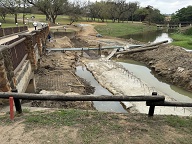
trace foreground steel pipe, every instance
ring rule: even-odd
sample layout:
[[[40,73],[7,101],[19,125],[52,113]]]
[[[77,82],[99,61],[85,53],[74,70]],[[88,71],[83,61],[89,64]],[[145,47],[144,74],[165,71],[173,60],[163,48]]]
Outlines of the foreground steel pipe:
[[[11,95],[14,99],[15,98],[26,100],[45,100],[62,101],[162,101],[166,98],[163,96],[150,96],[152,95],[146,96],[127,96],[115,95],[117,96],[101,95],[68,95],[44,94],[38,94],[20,93],[10,93],[6,92],[4,93],[0,93],[0,98],[8,99]]]

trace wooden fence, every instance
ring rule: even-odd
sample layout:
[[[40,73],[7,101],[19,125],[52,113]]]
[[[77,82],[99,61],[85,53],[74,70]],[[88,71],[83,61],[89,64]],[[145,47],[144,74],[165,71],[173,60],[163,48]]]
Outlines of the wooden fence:
[[[168,106],[187,107],[192,107],[192,103],[171,102],[165,101],[165,96],[160,96],[155,92],[152,93],[152,95],[144,96],[143,95],[137,96],[133,96],[123,95],[125,96],[119,95],[112,96],[106,95],[65,95],[47,94],[37,94],[21,93],[17,93],[16,94],[17,90],[13,90],[14,93],[0,93],[0,98],[7,99],[8,99],[11,97],[13,97],[15,104],[16,110],[18,113],[22,113],[22,111],[21,104],[19,99],[26,100],[43,100],[62,101],[137,101],[146,101],[146,106],[150,106],[149,109],[148,116],[153,116],[154,114],[155,106]]]

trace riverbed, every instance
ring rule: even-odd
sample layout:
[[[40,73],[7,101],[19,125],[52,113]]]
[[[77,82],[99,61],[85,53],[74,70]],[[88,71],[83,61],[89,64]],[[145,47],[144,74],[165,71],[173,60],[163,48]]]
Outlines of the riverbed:
[[[157,91],[159,95],[164,95],[167,102],[168,101],[176,101],[176,99],[171,97],[167,94],[165,89],[163,92],[159,90],[155,87],[154,86],[147,83],[142,79],[138,77],[132,72],[127,69],[122,65],[115,62],[116,61],[111,61],[103,59],[99,59],[101,60],[87,61],[84,62],[86,66],[92,73],[95,79],[104,87],[109,90],[112,94],[117,95],[130,95],[134,96],[139,95],[151,95],[152,91]],[[155,114],[164,114],[162,115],[168,114],[177,115],[188,116],[192,114],[190,110],[191,109],[187,109],[180,107],[156,107],[155,112]],[[144,113],[148,113],[149,107],[146,106],[145,102],[122,102],[130,112]]]

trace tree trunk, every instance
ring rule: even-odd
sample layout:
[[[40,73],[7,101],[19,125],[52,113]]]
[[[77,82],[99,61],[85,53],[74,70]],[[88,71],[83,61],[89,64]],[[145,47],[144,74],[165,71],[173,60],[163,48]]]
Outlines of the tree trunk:
[[[46,21],[50,20],[49,19],[49,15],[48,14],[44,14],[46,15]]]
[[[132,24],[133,22],[133,13],[131,17],[132,17]]]
[[[23,12],[23,24],[25,24],[25,14]]]
[[[52,22],[55,24],[57,16],[53,17],[55,16],[52,16]]]
[[[73,25],[71,24],[75,21],[73,20],[72,20],[69,25]]]
[[[15,18],[15,23],[17,23],[17,13],[14,14]]]
[[[7,16],[3,15],[1,17],[4,23],[6,23],[5,17]]]

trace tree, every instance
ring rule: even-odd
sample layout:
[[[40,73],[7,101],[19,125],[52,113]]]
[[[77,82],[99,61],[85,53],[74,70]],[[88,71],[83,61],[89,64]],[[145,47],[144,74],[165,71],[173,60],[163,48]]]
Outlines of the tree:
[[[125,0],[116,0],[115,3],[116,13],[116,17],[118,20],[118,24],[120,21],[121,17],[123,14],[124,13],[129,10],[129,8]]]
[[[33,5],[39,9],[42,13],[46,15],[46,20],[48,20],[54,23],[55,23],[56,19],[59,14],[63,14],[67,8],[68,4],[68,1],[66,0],[27,0],[28,2],[29,3]]]
[[[79,1],[75,1],[71,3],[69,3],[68,8],[67,14],[69,15],[70,21],[70,25],[74,22],[79,20],[81,17],[85,12],[84,11],[85,9],[83,7],[84,3],[82,3]]]
[[[19,10],[21,6],[21,0],[1,0],[0,3],[3,7],[7,9],[9,12],[15,16],[15,23],[17,23],[17,15]]]
[[[115,2],[108,0],[106,4],[108,8],[109,18],[112,19],[112,22],[115,22],[116,18],[116,11],[115,6]]]
[[[180,10],[176,11],[175,15],[172,15],[172,19],[171,17],[172,21],[177,21],[179,21],[177,20],[184,22],[191,22],[192,20],[192,6],[189,6],[185,8],[181,8]]]
[[[152,23],[160,23],[164,22],[165,16],[159,13],[161,12],[159,10],[152,7],[153,6],[148,6],[146,7],[147,11],[147,15],[145,19],[145,21],[148,21],[149,25]]]
[[[136,10],[135,15],[140,17],[140,21],[148,21],[149,26],[151,23],[160,23],[164,22],[165,16],[161,14],[159,10],[152,7],[152,6],[148,6],[144,8],[140,8]]]
[[[138,16],[140,21],[144,21],[147,15],[148,15],[148,11],[144,8],[140,8],[135,11],[135,16]]]
[[[129,3],[130,7],[129,5],[130,9],[131,17],[132,24],[133,22],[133,16],[135,12],[138,8],[138,3],[136,2],[132,3]]]
[[[100,20],[101,18],[101,20],[103,23],[106,18],[107,20],[108,15],[108,9],[106,3],[107,2],[102,1],[100,2],[96,2],[96,6],[95,4],[97,11],[97,15]]]
[[[7,9],[3,7],[0,7],[0,16],[5,23],[6,23],[6,22],[5,18],[8,13]]]
[[[23,13],[23,24],[25,24],[25,17],[28,10],[29,12],[29,7],[30,7],[27,1],[28,0],[22,0],[21,3],[22,7],[20,8],[20,12]]]

